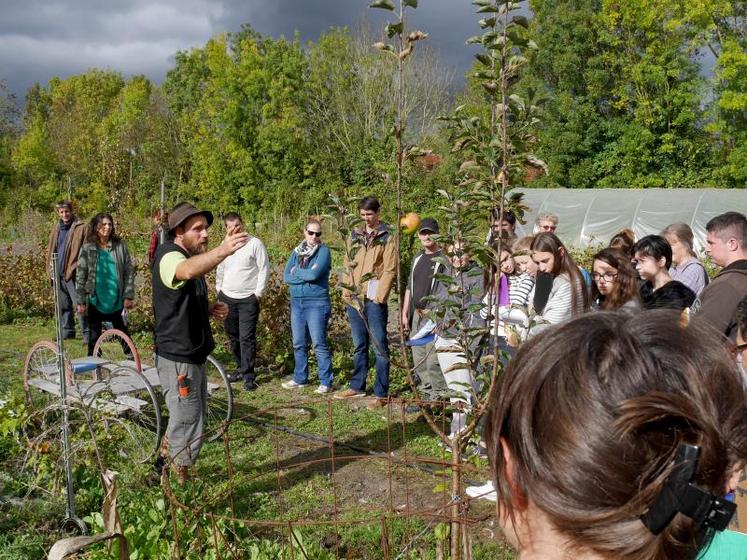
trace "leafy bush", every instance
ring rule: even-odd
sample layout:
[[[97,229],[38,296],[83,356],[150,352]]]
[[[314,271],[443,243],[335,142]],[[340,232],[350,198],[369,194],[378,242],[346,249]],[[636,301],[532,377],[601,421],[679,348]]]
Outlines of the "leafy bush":
[[[0,255],[0,317],[12,320],[21,314],[36,315],[52,315],[54,310],[53,295],[49,280],[46,273],[45,250],[44,246],[38,246],[35,250],[20,254],[15,251],[12,245],[7,245]]]

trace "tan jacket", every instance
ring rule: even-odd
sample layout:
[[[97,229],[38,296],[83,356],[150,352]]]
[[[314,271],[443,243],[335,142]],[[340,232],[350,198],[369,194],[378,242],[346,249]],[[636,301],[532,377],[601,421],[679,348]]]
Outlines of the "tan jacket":
[[[75,278],[79,253],[82,246],[88,233],[88,226],[80,220],[75,219],[72,225],[65,241],[66,249],[66,255],[63,274],[64,280],[67,281]],[[52,256],[56,248],[59,229],[59,221],[53,228],[49,240],[47,248],[46,259],[48,270],[48,277],[52,278],[53,273]]]
[[[360,297],[367,297],[376,303],[386,303],[390,292],[396,278],[397,258],[395,239],[387,225],[382,223],[373,236],[367,236],[363,230],[356,230],[352,233],[348,249],[357,249],[352,264],[346,254],[342,283],[356,287]],[[368,297],[369,283],[373,281],[377,282],[375,293]],[[351,302],[352,294],[349,290],[343,289],[343,299],[347,302]],[[362,278],[369,274],[374,275],[369,279],[362,282]]]

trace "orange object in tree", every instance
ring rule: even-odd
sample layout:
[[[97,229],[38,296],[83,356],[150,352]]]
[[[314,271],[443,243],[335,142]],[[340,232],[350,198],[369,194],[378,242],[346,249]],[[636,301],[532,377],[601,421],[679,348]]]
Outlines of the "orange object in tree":
[[[413,212],[410,212],[401,217],[400,221],[400,225],[403,229],[404,233],[408,234],[412,234],[416,232],[420,224],[420,218],[418,214]]]

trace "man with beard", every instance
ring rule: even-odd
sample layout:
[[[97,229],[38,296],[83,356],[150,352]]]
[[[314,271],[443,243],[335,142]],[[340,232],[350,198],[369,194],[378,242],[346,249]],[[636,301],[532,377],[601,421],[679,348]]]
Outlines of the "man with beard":
[[[209,304],[207,287],[204,276],[246,243],[248,234],[235,228],[229,228],[223,243],[208,252],[208,228],[213,222],[212,212],[198,209],[187,203],[179,203],[169,215],[168,224],[170,238],[155,251],[152,273],[152,298],[155,320],[155,344],[156,366],[169,413],[169,419],[166,434],[169,454],[177,465],[179,482],[185,482],[187,468],[193,465],[201,449],[205,418],[207,393],[204,363],[215,346],[209,322],[210,315],[219,320],[225,319],[228,312],[227,304],[220,302]],[[165,459],[160,456],[156,463],[156,470],[160,472]]]
[[[59,276],[58,295],[60,303],[63,332],[64,339],[75,339],[75,310],[78,304],[75,284],[78,258],[80,250],[88,234],[88,228],[84,223],[75,217],[71,201],[66,200],[56,203],[56,209],[59,221],[51,231],[46,254],[46,259],[48,266],[48,277],[52,278],[53,270],[52,255],[56,252]],[[89,341],[89,329],[87,320],[84,315],[78,315],[80,321],[83,340],[87,345]]]

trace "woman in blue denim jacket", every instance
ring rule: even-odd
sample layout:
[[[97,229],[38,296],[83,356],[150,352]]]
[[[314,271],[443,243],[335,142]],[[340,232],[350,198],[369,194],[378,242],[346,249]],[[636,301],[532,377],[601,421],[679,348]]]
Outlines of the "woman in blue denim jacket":
[[[308,382],[308,365],[307,332],[311,339],[318,366],[319,387],[315,391],[320,394],[326,394],[332,392],[333,378],[331,355],[327,342],[327,331],[331,310],[329,295],[329,278],[331,266],[330,249],[321,242],[321,221],[311,217],[306,223],[304,230],[304,239],[293,251],[286,265],[283,278],[285,283],[289,285],[291,298],[291,325],[295,363],[293,379],[281,384],[286,389],[304,388]]]

